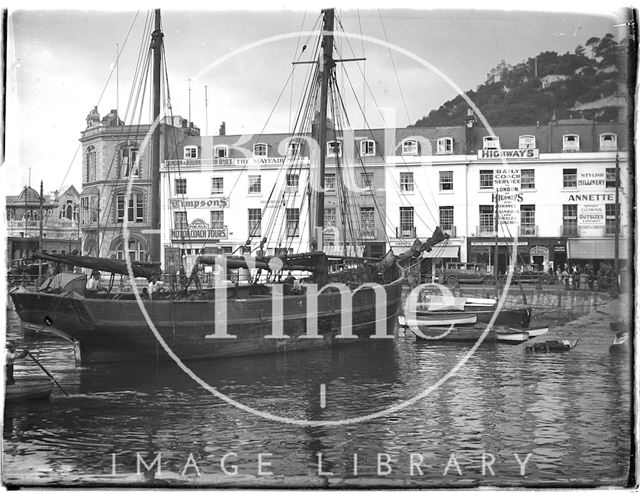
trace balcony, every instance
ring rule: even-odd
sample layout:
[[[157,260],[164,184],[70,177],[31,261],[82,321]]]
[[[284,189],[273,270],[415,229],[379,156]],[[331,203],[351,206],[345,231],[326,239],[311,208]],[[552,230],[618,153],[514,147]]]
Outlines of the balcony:
[[[538,226],[533,224],[529,224],[525,225],[521,225],[519,228],[518,232],[519,236],[538,236]]]
[[[410,226],[403,226],[401,227],[396,227],[396,237],[399,238],[416,238],[416,229],[414,226],[408,227]]]
[[[493,225],[489,225],[491,226],[477,226],[476,229],[476,236],[479,237],[494,237],[496,234],[495,229],[494,231]]]

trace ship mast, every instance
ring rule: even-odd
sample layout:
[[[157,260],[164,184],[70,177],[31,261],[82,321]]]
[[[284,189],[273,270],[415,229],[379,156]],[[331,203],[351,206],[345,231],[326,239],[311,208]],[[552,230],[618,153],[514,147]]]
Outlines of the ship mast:
[[[150,253],[151,261],[160,262],[160,256],[160,211],[161,207],[160,198],[160,131],[159,121],[153,131],[152,139],[151,158],[151,175],[152,179],[151,194],[151,229],[155,231],[151,234],[150,249]],[[152,75],[153,95],[153,122],[157,122],[160,114],[160,105],[161,63],[163,38],[163,34],[161,30],[161,20],[160,9],[155,9],[155,28],[152,34],[152,39],[151,46],[153,53],[153,71]]]
[[[324,9],[323,14],[323,26],[322,49],[319,64],[320,90],[320,111],[316,137],[319,148],[319,163],[315,169],[310,168],[310,172],[315,174],[314,178],[310,177],[310,182],[313,186],[311,191],[309,212],[310,216],[309,241],[310,250],[322,250],[322,231],[324,227],[324,190],[325,164],[327,149],[327,111],[328,89],[329,82],[335,63],[333,56],[334,9]]]

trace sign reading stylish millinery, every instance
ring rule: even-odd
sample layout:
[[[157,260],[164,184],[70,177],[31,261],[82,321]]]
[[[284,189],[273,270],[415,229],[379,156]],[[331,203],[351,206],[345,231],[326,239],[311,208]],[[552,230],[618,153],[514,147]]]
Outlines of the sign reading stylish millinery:
[[[196,219],[190,223],[188,228],[181,228],[171,229],[171,240],[211,240],[228,239],[228,229],[226,226],[222,228],[210,228],[207,222],[202,219]]]
[[[578,215],[577,219],[578,235],[581,237],[600,237],[604,236],[606,223],[605,204],[599,203],[593,203],[589,204],[579,204],[577,210]]]
[[[502,158],[511,159],[539,159],[539,149],[483,149],[478,151],[478,159],[504,159]]]
[[[203,198],[183,199],[179,198],[175,199],[170,199],[170,209],[199,209],[203,208],[208,209],[219,209],[228,208],[230,205],[230,199],[227,197],[211,197],[207,198]]]
[[[512,227],[520,225],[520,220],[519,197],[521,181],[521,169],[510,167],[508,168],[495,168],[493,178],[494,186],[494,193],[498,195],[498,226]],[[494,205],[495,203],[495,195],[494,197]]]
[[[577,178],[577,188],[581,190],[600,189],[606,187],[606,180],[605,171],[579,171]]]

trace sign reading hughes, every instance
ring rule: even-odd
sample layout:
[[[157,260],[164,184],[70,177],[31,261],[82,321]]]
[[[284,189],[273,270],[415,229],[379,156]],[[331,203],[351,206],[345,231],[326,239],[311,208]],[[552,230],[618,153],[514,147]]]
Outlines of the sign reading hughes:
[[[483,149],[478,151],[478,159],[499,159],[503,158],[512,159],[535,159],[539,158],[539,149]]]

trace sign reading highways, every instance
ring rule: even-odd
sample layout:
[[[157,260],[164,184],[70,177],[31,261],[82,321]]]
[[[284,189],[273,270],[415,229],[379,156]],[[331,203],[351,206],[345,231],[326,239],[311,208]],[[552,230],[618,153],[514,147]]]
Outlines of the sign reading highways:
[[[170,199],[170,209],[196,209],[200,208],[213,209],[219,209],[228,208],[230,205],[230,201],[228,197],[212,197],[208,198],[180,199]]]
[[[591,204],[579,204],[577,213],[578,213],[577,223],[578,229],[578,235],[581,237],[600,237],[604,236],[605,232],[606,219],[605,214],[605,204],[599,203],[593,203]]]
[[[520,208],[519,203],[521,200],[520,192],[521,178],[521,170],[518,168],[496,168],[494,172],[494,192],[498,197],[498,227],[503,226],[509,230],[513,231],[513,227],[518,227],[520,223]],[[495,204],[495,194],[494,196],[494,206]]]
[[[478,151],[478,159],[500,159],[504,158],[511,159],[539,159],[539,149],[483,149]]]

